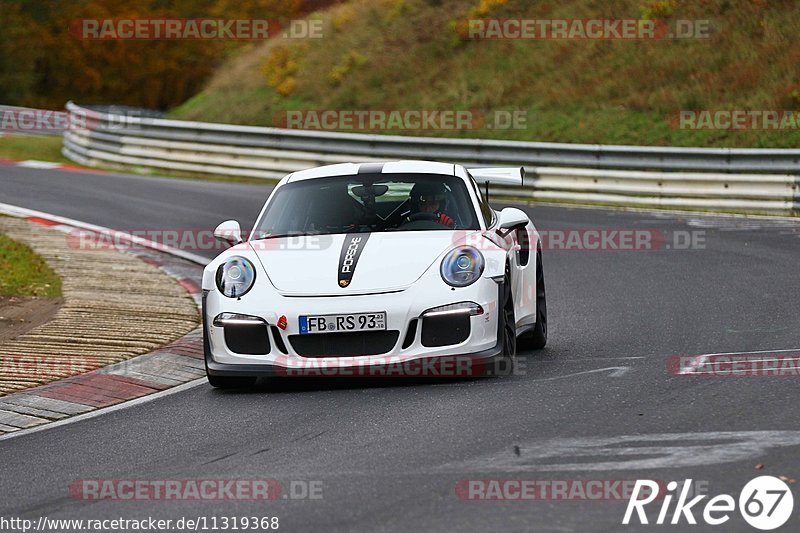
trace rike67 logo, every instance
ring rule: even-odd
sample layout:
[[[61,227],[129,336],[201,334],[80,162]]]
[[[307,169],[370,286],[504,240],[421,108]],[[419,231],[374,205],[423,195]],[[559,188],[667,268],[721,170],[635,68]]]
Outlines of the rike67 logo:
[[[773,530],[785,524],[792,515],[794,503],[793,496],[789,486],[780,479],[772,476],[760,476],[747,483],[738,496],[738,511],[749,525],[760,530]],[[695,513],[701,514],[703,523],[714,526],[725,524],[737,508],[737,503],[733,496],[722,494],[709,499],[704,506],[697,505],[709,496],[702,494],[689,499],[693,480],[685,480],[679,494],[679,484],[674,481],[667,484],[667,492],[662,501],[658,516],[654,523],[658,525],[697,524]],[[634,511],[640,524],[645,525],[649,524],[644,508],[659,497],[659,485],[656,481],[646,480],[637,480],[621,524],[628,525],[635,522]],[[670,508],[675,496],[679,497],[671,513]]]

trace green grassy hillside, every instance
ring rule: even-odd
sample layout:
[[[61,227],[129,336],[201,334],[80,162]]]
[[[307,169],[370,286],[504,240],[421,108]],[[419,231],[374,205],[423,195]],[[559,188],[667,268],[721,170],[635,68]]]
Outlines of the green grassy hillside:
[[[790,1],[740,0],[677,1],[625,0],[613,2],[585,0],[537,1],[513,0],[351,0],[313,16],[325,20],[324,38],[302,40],[278,39],[247,48],[225,63],[202,92],[172,112],[175,118],[256,125],[279,125],[283,111],[302,109],[351,109],[526,110],[525,128],[502,130],[483,128],[454,131],[389,131],[384,133],[439,135],[565,142],[738,147],[798,147],[800,124],[777,130],[689,130],[676,127],[675,114],[682,109],[775,109],[800,110],[800,50],[793,38],[800,33],[800,4]],[[708,19],[712,28],[708,39],[617,40],[471,40],[466,37],[467,19],[490,17],[557,19],[618,18]]]

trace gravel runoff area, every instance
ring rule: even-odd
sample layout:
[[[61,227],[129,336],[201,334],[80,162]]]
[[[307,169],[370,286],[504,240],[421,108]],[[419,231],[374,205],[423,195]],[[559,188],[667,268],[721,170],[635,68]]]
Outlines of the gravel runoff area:
[[[194,281],[202,269],[196,265],[180,264],[161,253],[143,249],[119,250],[115,248],[83,249],[73,229],[45,220],[1,217],[0,232],[27,245],[44,258],[61,278],[63,285],[63,304],[49,321],[0,344],[0,434],[20,429],[129,399],[134,387],[137,394],[168,387],[201,376],[202,360],[197,359],[196,349],[186,350],[186,334],[193,332],[188,338],[198,337],[199,316],[197,302],[199,290]],[[149,353],[166,345],[175,346],[191,363],[179,362],[171,377],[159,377],[157,368],[150,379],[139,379],[147,376],[147,365],[135,364],[129,359]],[[77,387],[75,379],[89,377],[97,386],[94,390]],[[53,399],[37,401],[34,393],[44,391],[51,391],[41,397]],[[71,380],[71,389],[65,390],[59,384]],[[48,405],[52,409],[38,409],[33,405]]]

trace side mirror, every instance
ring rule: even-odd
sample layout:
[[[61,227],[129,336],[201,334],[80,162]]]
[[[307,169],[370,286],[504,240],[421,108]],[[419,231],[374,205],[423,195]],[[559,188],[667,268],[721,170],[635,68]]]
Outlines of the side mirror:
[[[241,229],[239,223],[234,220],[228,220],[218,225],[214,232],[214,237],[222,242],[226,242],[233,246],[243,242],[241,235]]]
[[[511,207],[508,207],[503,209],[500,213],[498,225],[498,229],[503,230],[514,230],[521,227],[524,227],[528,224],[529,220],[528,216],[520,209]]]

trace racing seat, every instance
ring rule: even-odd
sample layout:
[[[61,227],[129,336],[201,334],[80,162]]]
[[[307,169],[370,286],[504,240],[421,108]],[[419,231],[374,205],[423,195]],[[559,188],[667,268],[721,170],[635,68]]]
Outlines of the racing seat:
[[[326,190],[314,199],[309,207],[308,216],[309,225],[316,231],[333,232],[341,232],[352,231],[363,224],[365,217],[364,209],[357,201],[348,194],[346,188],[338,191]]]

